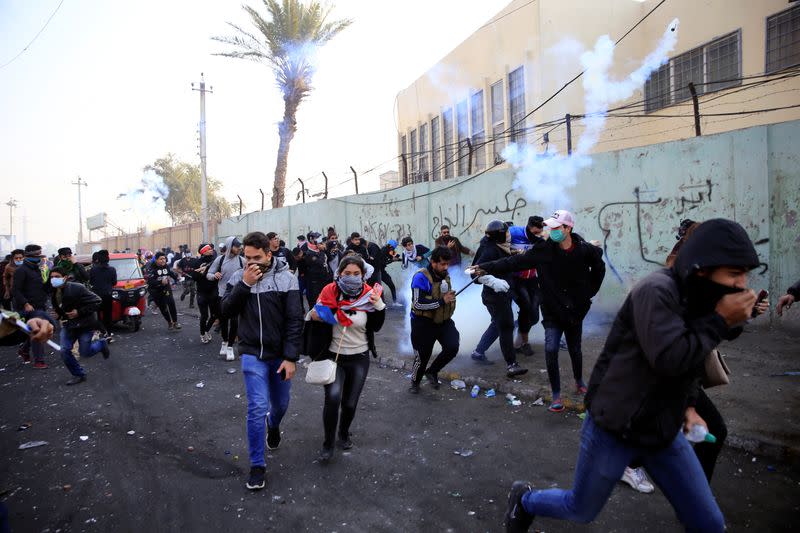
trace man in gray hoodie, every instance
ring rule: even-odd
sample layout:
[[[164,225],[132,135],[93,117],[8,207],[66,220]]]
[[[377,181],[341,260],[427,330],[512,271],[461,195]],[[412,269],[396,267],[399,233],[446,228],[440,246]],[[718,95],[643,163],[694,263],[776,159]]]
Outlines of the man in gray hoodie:
[[[220,355],[224,355],[227,361],[233,361],[235,357],[233,346],[236,340],[238,324],[238,317],[234,316],[227,318],[220,315],[220,300],[224,296],[226,287],[233,274],[243,269],[244,262],[240,255],[241,243],[236,237],[228,237],[225,242],[225,251],[216,258],[208,269],[206,276],[209,281],[218,280],[218,297],[214,307],[216,316],[220,316],[220,321],[222,340]]]

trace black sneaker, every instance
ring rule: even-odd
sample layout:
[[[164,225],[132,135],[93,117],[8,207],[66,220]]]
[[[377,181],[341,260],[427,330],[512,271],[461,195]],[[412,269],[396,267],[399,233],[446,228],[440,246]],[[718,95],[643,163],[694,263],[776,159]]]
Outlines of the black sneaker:
[[[250,470],[250,475],[248,480],[246,484],[246,488],[253,491],[260,490],[264,488],[266,483],[265,480],[265,473],[266,469],[262,466],[253,466]]]
[[[102,354],[104,359],[108,359],[110,356],[109,342],[106,338],[103,342],[103,347],[102,345],[101,352]]]
[[[517,352],[525,356],[529,357],[534,355],[534,351],[532,347],[529,343],[526,343],[522,345],[517,349]]]
[[[274,450],[278,448],[281,440],[281,436],[279,427],[274,427],[276,428],[269,427],[267,437],[267,448],[270,450]]]
[[[437,374],[431,373],[426,373],[425,376],[429,381],[431,385],[434,389],[439,390],[440,386],[440,382],[438,378]]]
[[[408,390],[408,392],[413,394],[417,394],[420,392],[420,388],[418,383],[412,381],[412,382]]]
[[[531,483],[523,481],[515,481],[512,485],[508,498],[508,505],[505,517],[505,527],[507,533],[520,533],[527,532],[535,517],[525,511],[522,504],[522,496],[532,489]]]
[[[78,376],[74,377],[66,383],[67,386],[71,386],[76,385],[82,383],[86,381],[86,376],[84,375],[82,376]]]
[[[320,463],[325,464],[329,463],[332,459],[334,454],[334,449],[323,446],[319,453],[319,459]]]
[[[507,376],[512,378],[517,376],[522,375],[528,372],[528,369],[523,368],[516,362],[515,362],[507,366]]]
[[[484,365],[486,366],[494,364],[494,361],[489,360],[485,355],[474,351],[471,355],[471,359],[476,363],[480,365]]]
[[[353,448],[353,443],[349,436],[349,435],[345,437],[340,436],[340,437],[337,441],[337,445],[340,449],[344,450],[348,450],[352,448]]]

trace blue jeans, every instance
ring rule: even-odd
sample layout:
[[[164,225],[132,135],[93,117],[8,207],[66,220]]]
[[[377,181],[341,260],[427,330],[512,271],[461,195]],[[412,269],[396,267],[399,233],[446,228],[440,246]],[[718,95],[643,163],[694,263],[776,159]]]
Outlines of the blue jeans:
[[[587,523],[591,522],[601,511],[627,466],[633,461],[639,461],[670,502],[687,531],[723,532],[725,528],[724,518],[714,498],[702,468],[688,441],[680,434],[666,447],[658,449],[640,448],[627,444],[595,424],[588,413],[582,429],[580,448],[572,490],[554,489],[527,492],[522,499],[523,508],[530,514]]]
[[[581,346],[582,330],[582,323],[566,327],[555,326],[550,323],[545,326],[545,357],[548,374],[554,398],[560,396],[560,373],[558,359],[560,341],[563,334],[565,337],[572,365],[573,375],[575,382],[584,385],[582,378],[582,350]]]
[[[283,360],[279,359],[262,361],[253,355],[243,354],[241,359],[248,403],[247,419],[246,423],[251,466],[265,466],[265,443],[267,426],[277,428],[286,412],[289,404],[291,387],[291,381],[284,381],[277,372]]]
[[[105,340],[100,340],[92,341],[94,330],[72,329],[64,327],[61,331],[60,339],[62,360],[67,368],[73,376],[79,377],[86,376],[85,372],[72,353],[72,348],[76,340],[79,344],[79,353],[82,358],[89,358],[100,352],[104,346]]]

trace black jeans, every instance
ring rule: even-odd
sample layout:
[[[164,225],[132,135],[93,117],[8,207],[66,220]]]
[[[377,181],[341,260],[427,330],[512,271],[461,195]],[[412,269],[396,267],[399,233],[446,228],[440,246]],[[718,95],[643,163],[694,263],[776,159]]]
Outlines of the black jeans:
[[[459,349],[460,336],[452,319],[448,319],[441,324],[436,324],[429,318],[411,317],[411,340],[415,353],[415,358],[412,373],[413,383],[420,384],[424,373],[437,374],[451,361],[456,357]],[[432,355],[433,348],[436,341],[442,346],[442,350],[428,369],[428,363]]]
[[[706,422],[709,432],[716,437],[717,441],[714,443],[703,442],[694,445],[694,450],[708,481],[710,482],[714,471],[717,458],[721,450],[727,435],[727,428],[721,415],[705,392],[701,389],[695,408],[698,415]]]
[[[390,275],[384,269],[381,274],[382,278],[382,284],[388,287],[391,293],[393,302],[397,302],[396,288]]]
[[[509,293],[494,294],[492,298],[483,297],[483,302],[491,316],[491,320],[499,333],[500,346],[503,357],[508,365],[510,365],[516,362],[516,353],[513,345],[514,325],[514,319],[511,305],[512,301]]]
[[[176,322],[177,322],[177,312],[175,302],[171,291],[153,295],[154,301],[158,307],[166,321],[170,324]]]
[[[220,322],[222,341],[232,345],[235,341],[238,328],[238,317],[230,318],[222,317],[221,308],[221,297],[216,297],[211,305],[211,312],[214,319],[218,318]],[[213,318],[210,322],[213,324]]]
[[[539,297],[538,280],[534,278],[530,279],[514,278],[511,287],[512,298],[517,304],[519,308],[518,323],[518,329],[519,333],[525,334],[529,333],[532,327],[539,322]]]
[[[110,294],[105,295],[100,295],[102,301],[100,309],[102,322],[104,328],[106,333],[110,333],[113,322],[112,319],[112,310],[113,300]]]
[[[581,345],[582,333],[582,321],[575,324],[564,326],[548,321],[545,325],[545,348],[546,366],[554,398],[560,396],[560,373],[558,360],[561,336],[565,337],[572,365],[574,382],[583,384],[582,377],[582,349]]]
[[[369,353],[365,352],[361,354],[347,355],[339,355],[335,382],[325,386],[325,401],[323,411],[323,419],[325,438],[323,446],[327,448],[332,448],[338,422],[340,440],[349,437],[349,430],[355,415],[357,404],[366,381],[370,363]],[[338,415],[341,409],[341,417]],[[335,357],[330,353],[331,358]]]
[[[180,299],[181,297],[182,302],[187,294],[190,296],[190,307],[194,306],[196,294],[196,283],[194,280],[187,278],[182,282],[183,290]]]
[[[218,295],[212,294],[197,293],[197,302],[200,313],[200,331],[201,335],[207,333],[211,328],[216,318],[216,309],[214,303]]]

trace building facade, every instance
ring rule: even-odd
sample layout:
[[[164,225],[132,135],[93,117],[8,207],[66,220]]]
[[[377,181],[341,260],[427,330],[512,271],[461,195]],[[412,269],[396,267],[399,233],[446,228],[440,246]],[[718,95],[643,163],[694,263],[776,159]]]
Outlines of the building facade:
[[[510,142],[525,143],[543,151],[551,146],[562,152],[583,132],[584,90],[581,79],[563,86],[581,72],[580,53],[591,48],[602,34],[617,42],[611,76],[623,78],[654,48],[673,18],[680,21],[678,43],[669,60],[630,98],[609,111],[606,127],[591,151],[597,153],[676,140],[702,134],[711,134],[800,118],[800,77],[800,3],[783,0],[638,0],[515,0],[397,96],[401,183],[436,181],[473,174],[496,164],[503,167],[501,152]],[[696,94],[697,115],[689,86],[690,81]]]

